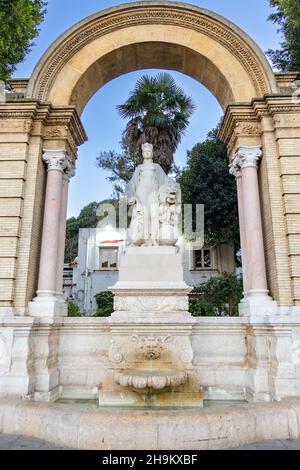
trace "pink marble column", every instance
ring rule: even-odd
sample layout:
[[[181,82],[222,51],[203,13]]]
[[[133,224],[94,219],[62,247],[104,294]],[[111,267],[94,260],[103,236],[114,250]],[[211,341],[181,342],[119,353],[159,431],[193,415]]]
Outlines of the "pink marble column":
[[[75,169],[74,164],[70,161],[68,161],[68,165],[63,175],[63,179],[61,199],[61,208],[60,215],[59,234],[58,251],[57,260],[57,267],[56,288],[57,296],[62,299],[63,291],[63,277],[64,257],[65,247],[66,225],[67,209],[68,199],[68,195],[69,183],[70,179],[75,175]]]
[[[237,161],[236,157],[232,162],[230,166],[230,174],[236,177],[237,191],[238,207],[239,219],[240,237],[242,264],[243,283],[244,291],[245,295],[249,290],[249,286],[247,270],[247,262],[246,239],[244,215],[243,191],[242,172]]]
[[[262,155],[261,147],[244,147],[239,149],[238,154],[239,161],[242,172],[243,198],[243,206],[245,227],[246,243],[246,253],[248,253],[247,266],[248,264],[248,273],[249,291],[258,290],[267,292],[267,286],[264,247],[261,213],[258,179],[257,170],[258,166],[258,162]]]
[[[242,172],[243,214],[245,239],[246,243],[245,251],[246,249],[247,290],[240,306],[240,313],[244,315],[257,316],[277,314],[277,305],[268,294],[263,234],[258,179],[258,163],[262,155],[262,151],[260,147],[254,146],[252,147],[240,147],[237,152],[235,158],[237,164]]]
[[[67,158],[65,151],[60,151],[44,150],[43,159],[47,166],[48,171],[47,176],[42,238],[37,296],[35,300],[39,300],[56,301],[57,276],[57,269],[60,219],[61,215],[61,199],[63,183],[63,175],[66,165]]]

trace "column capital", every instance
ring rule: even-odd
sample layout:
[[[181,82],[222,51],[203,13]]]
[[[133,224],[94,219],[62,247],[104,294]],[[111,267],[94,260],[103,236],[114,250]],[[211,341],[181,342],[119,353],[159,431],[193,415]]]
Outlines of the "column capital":
[[[239,159],[235,157],[232,161],[230,165],[229,166],[229,173],[235,177],[237,179],[242,176],[242,173],[239,161]]]
[[[69,182],[71,178],[75,176],[76,172],[76,168],[74,162],[68,157],[67,156],[65,171],[64,169],[63,180]]]
[[[260,146],[254,146],[248,147],[244,146],[246,147],[239,147],[235,155],[234,161],[235,160],[237,160],[239,168],[242,169],[249,167],[251,167],[258,168],[258,164],[259,160],[262,156],[262,150]]]
[[[47,167],[47,171],[55,170],[63,173],[67,167],[68,158],[67,154],[65,150],[48,150],[44,149],[43,152],[43,161],[46,163]]]

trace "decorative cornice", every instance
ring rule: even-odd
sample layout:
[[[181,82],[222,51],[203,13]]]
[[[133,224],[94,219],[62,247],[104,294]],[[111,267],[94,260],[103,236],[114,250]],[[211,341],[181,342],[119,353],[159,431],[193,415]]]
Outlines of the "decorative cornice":
[[[149,25],[153,24],[178,26],[199,32],[214,39],[229,51],[244,67],[253,83],[258,97],[271,92],[269,78],[259,55],[259,50],[255,51],[253,43],[236,28],[228,22],[205,10],[188,7],[188,5],[168,3],[159,5],[150,3],[146,5],[140,4],[130,4],[123,8],[107,11],[94,16],[84,21],[67,32],[65,37],[56,43],[45,56],[44,63],[34,73],[28,92],[42,101],[47,101],[51,87],[60,71],[70,58],[89,43],[100,37],[121,29],[138,25]]]
[[[232,147],[232,143],[238,136],[259,136],[261,133],[261,129],[260,124],[263,118],[268,117],[272,118],[275,126],[276,122],[275,115],[282,114],[300,114],[300,104],[291,100],[293,99],[292,95],[268,95],[260,99],[257,98],[248,104],[241,103],[229,105],[226,110],[219,133],[219,139],[225,143]]]

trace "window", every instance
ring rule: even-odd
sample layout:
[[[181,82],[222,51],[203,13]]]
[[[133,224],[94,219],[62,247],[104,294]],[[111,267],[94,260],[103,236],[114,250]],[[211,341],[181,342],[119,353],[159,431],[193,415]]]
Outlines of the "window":
[[[100,247],[100,270],[117,270],[118,268],[118,248],[102,247]]]
[[[195,250],[194,253],[194,270],[211,269],[212,267],[212,261],[211,250],[209,249],[203,249],[199,250]]]

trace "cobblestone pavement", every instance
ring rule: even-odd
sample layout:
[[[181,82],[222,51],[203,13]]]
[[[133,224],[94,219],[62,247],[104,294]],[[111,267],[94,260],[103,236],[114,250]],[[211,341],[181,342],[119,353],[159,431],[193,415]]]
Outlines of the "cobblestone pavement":
[[[63,448],[38,439],[32,438],[23,437],[19,435],[14,435],[0,434],[0,450],[63,450]],[[261,442],[232,449],[233,450],[300,450],[300,438],[295,440],[274,440]]]

